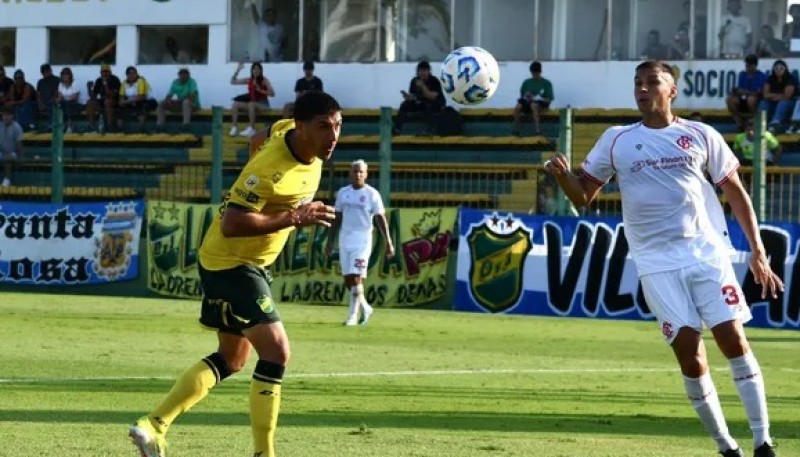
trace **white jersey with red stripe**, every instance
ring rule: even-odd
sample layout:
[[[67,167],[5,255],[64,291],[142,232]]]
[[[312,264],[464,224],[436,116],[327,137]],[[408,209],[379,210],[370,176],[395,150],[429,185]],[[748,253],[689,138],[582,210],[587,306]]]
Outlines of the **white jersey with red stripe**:
[[[602,186],[616,173],[620,190],[625,232],[639,275],[682,268],[706,260],[728,256],[732,250],[722,208],[709,179],[717,186],[723,185],[738,168],[739,162],[721,135],[707,124],[677,118],[666,128],[656,129],[649,128],[640,123],[609,128],[598,141],[583,163],[584,177]]]
[[[340,245],[345,247],[362,245],[370,241],[373,228],[373,216],[377,214],[384,214],[385,210],[379,191],[367,184],[357,189],[350,185],[343,187],[338,191],[335,203],[335,210],[343,214],[340,229]]]

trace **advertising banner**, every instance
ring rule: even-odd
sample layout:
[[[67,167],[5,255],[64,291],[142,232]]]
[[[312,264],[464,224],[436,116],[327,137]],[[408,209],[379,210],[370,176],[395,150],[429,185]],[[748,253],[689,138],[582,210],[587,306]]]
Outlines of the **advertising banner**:
[[[143,200],[113,202],[60,204],[0,202],[0,282],[18,284],[63,285],[94,284],[134,279],[138,277],[139,255],[138,251],[144,206]]]
[[[635,266],[630,257],[621,218],[584,218],[533,216],[464,209],[460,211],[455,310],[482,312],[627,319],[653,319],[640,287]],[[736,252],[733,256],[734,268],[754,317],[750,324],[754,326],[800,328],[800,264],[797,260],[800,243],[800,224],[761,224],[760,231],[773,268],[786,284],[785,294],[776,299],[761,299],[761,286],[756,284],[748,267],[749,247],[742,231],[734,221],[728,221],[730,236]]]
[[[457,212],[456,208],[440,209],[402,209],[388,210],[387,216],[396,254],[392,259],[386,258],[383,238],[376,228],[373,235],[373,246],[364,293],[369,303],[378,306],[414,306],[429,303],[443,297],[447,284],[446,270],[450,242]],[[149,289],[169,297],[201,298],[197,269],[198,252],[203,235],[210,225],[217,206],[153,201],[148,206]],[[315,226],[297,229],[291,235],[283,251],[270,270],[274,279],[271,289],[276,301],[323,304],[347,304],[347,290],[344,286],[336,248],[330,257],[324,253],[329,233],[327,228]]]

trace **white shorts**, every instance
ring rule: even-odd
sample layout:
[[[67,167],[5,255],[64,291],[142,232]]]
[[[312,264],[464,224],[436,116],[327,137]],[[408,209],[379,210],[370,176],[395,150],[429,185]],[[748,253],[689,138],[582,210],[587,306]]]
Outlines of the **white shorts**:
[[[340,246],[339,255],[343,275],[357,275],[366,279],[369,259],[371,252],[371,246],[368,242],[358,246]]]
[[[736,278],[731,262],[727,259],[720,258],[699,263],[688,267],[645,275],[640,278],[643,290],[648,306],[658,320],[663,335],[667,343],[671,344],[680,328],[689,327],[702,332],[703,324],[710,329],[726,321],[738,319],[745,323],[752,318],[749,307],[745,301],[743,292]]]

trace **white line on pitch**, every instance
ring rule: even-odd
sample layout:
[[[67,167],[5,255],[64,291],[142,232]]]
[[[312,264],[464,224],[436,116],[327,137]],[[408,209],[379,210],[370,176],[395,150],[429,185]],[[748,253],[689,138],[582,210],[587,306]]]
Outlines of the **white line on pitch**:
[[[560,368],[552,369],[542,368],[520,369],[472,369],[450,370],[420,370],[356,372],[306,373],[296,373],[287,375],[287,380],[296,379],[327,378],[386,377],[435,376],[450,375],[477,375],[530,374],[569,374],[592,373],[596,374],[633,373],[657,373],[678,372],[677,368]],[[156,376],[134,376],[100,377],[28,378],[0,378],[0,384],[47,384],[89,382],[139,381],[144,380],[169,381],[176,377]],[[800,369],[785,367],[777,368],[778,371],[793,372],[800,372]],[[722,367],[712,368],[713,371],[729,371],[728,368]],[[244,377],[238,380],[249,382],[249,378]]]

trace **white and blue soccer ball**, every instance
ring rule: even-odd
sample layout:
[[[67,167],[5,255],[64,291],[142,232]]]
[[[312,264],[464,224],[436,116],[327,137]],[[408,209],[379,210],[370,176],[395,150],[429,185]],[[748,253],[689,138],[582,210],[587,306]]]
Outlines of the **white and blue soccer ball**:
[[[492,54],[484,49],[474,46],[460,47],[449,54],[445,59],[442,66],[440,80],[444,91],[454,102],[465,105],[477,105],[489,99],[497,89],[500,77],[498,64]]]

